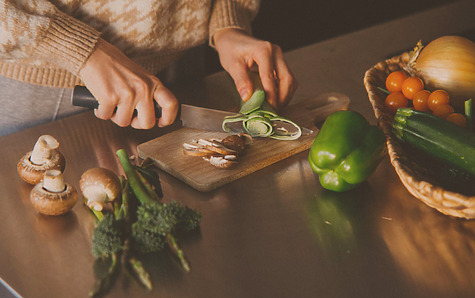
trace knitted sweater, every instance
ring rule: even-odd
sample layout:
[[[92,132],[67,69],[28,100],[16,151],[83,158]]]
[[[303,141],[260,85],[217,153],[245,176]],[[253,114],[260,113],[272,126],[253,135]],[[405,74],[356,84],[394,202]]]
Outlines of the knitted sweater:
[[[56,87],[71,87],[82,82],[77,76],[82,66],[92,52],[99,37],[115,45],[129,57],[153,73],[157,73],[174,61],[186,50],[210,40],[217,31],[226,28],[237,28],[250,32],[250,21],[255,17],[260,4],[260,0],[139,0],[135,1],[115,0],[0,0],[0,75],[25,82]]]

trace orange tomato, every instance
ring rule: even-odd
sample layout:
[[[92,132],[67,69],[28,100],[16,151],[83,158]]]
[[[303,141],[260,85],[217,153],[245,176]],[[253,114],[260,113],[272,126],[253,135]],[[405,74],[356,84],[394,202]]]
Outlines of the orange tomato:
[[[420,111],[429,112],[430,110],[428,106],[428,99],[431,93],[427,90],[421,90],[414,94],[413,101],[413,105],[415,109]]]
[[[448,121],[453,123],[457,125],[465,128],[467,124],[467,120],[465,116],[459,113],[450,113],[445,119]]]
[[[407,107],[408,105],[408,99],[400,92],[393,92],[386,97],[385,101],[385,105],[386,109],[393,114],[397,113],[397,109],[403,107]]]
[[[406,73],[402,71],[394,71],[389,74],[385,82],[386,88],[390,93],[395,92],[400,92],[402,89],[402,84],[407,77]]]
[[[454,113],[454,111],[453,107],[447,104],[443,105],[438,105],[433,111],[433,115],[437,116],[444,119],[449,115],[453,113]]]
[[[436,90],[431,93],[431,94],[428,99],[428,106],[430,110],[434,111],[440,106],[444,105],[448,105],[450,102],[449,96],[447,92],[443,90]]]
[[[415,94],[420,91],[424,89],[424,85],[423,81],[419,78],[414,76],[415,77],[410,77],[405,80],[404,81],[402,85],[402,92],[405,97],[412,100]]]

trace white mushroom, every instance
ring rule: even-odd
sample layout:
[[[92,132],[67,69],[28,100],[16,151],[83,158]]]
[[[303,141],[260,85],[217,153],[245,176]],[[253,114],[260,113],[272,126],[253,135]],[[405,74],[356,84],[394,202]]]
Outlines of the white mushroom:
[[[204,146],[205,148],[215,152],[222,155],[232,154],[236,154],[237,153],[236,151],[226,147],[219,141],[214,139],[210,140],[201,139],[197,141],[199,142],[198,143]]]
[[[250,137],[250,135],[242,133],[238,134],[236,134],[230,135],[223,139],[221,142],[222,145],[235,151],[240,154],[244,153],[247,144],[252,141],[252,137]]]
[[[86,205],[98,211],[102,210],[105,203],[115,200],[121,193],[121,184],[117,175],[110,170],[100,167],[92,168],[83,173],[80,179],[79,185],[82,193],[86,199]]]
[[[43,181],[39,182],[30,192],[30,199],[33,206],[38,212],[47,215],[61,215],[71,210],[77,202],[77,192],[74,187],[69,184],[64,182],[63,176],[61,170],[47,170],[45,172]]]
[[[17,169],[20,176],[24,181],[35,185],[43,180],[44,174],[47,170],[55,169],[63,172],[66,164],[63,154],[58,150],[59,146],[59,142],[53,137],[49,135],[41,135],[38,139],[32,151],[26,153],[20,160],[17,165]]]
[[[228,155],[226,156],[213,156],[209,157],[209,160],[210,164],[216,167],[221,168],[228,168],[236,164],[235,157],[234,155]]]

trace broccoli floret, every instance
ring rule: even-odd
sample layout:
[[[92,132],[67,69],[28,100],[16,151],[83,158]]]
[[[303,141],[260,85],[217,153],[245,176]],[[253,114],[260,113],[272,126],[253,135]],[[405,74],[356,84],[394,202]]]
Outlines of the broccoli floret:
[[[152,253],[161,251],[164,247],[166,242],[166,237],[162,234],[152,232],[146,229],[138,223],[134,223],[132,226],[132,236],[131,234],[132,242],[132,248],[139,253]]]
[[[180,232],[187,232],[199,227],[201,217],[200,213],[179,203],[175,202],[164,204],[158,203],[151,203],[139,206],[137,214],[138,214],[137,220],[132,227],[132,234],[134,249],[139,252],[146,253],[158,252],[162,249],[166,242],[166,236],[175,231]]]
[[[123,220],[116,220],[113,214],[105,214],[103,218],[98,222],[96,227],[93,232],[92,239],[92,252],[93,256],[97,258],[99,257],[104,258],[110,256],[115,253],[120,252],[123,248],[124,241],[123,224]]]
[[[141,226],[144,229],[154,233],[166,235],[172,231],[178,220],[175,213],[169,208],[167,208],[166,204],[154,203],[145,204],[138,207],[137,214],[137,220],[136,224]]]
[[[180,202],[173,201],[164,205],[164,208],[168,209],[170,214],[174,214],[177,219],[174,229],[178,232],[188,232],[193,230],[199,227],[201,220],[201,213],[184,205]]]

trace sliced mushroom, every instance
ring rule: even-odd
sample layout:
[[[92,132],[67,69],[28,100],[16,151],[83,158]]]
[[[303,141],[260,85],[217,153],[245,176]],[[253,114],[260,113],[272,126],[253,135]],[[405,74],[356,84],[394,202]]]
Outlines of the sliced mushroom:
[[[209,140],[201,139],[197,142],[205,147],[205,148],[215,152],[219,154],[226,155],[230,154],[234,154],[238,153],[235,150],[225,147],[221,142],[214,139]]]
[[[249,142],[252,141],[252,137],[248,134],[240,133],[241,134],[236,134],[230,135],[223,139],[221,142],[222,145],[235,151],[239,153],[240,154],[244,153],[246,147]]]
[[[33,187],[30,193],[30,199],[33,206],[38,212],[47,215],[61,215],[71,210],[77,202],[77,192],[74,187],[69,184],[64,182],[63,176],[61,170],[49,170],[45,171],[43,180]]]
[[[55,169],[63,172],[66,164],[63,154],[58,150],[59,146],[59,142],[53,137],[49,135],[41,135],[38,139],[32,151],[26,153],[20,160],[17,165],[17,169],[20,176],[24,181],[35,185],[44,179],[44,173],[48,170]]]
[[[234,155],[229,155],[225,156],[213,156],[209,157],[209,160],[210,164],[216,167],[225,169],[237,164],[237,162]]]
[[[200,139],[197,141],[194,140],[183,144],[184,149],[183,150],[185,155],[196,156],[202,157],[212,165],[219,168],[229,168],[237,163],[237,156],[243,153],[247,144],[253,139],[248,134],[238,134],[236,135],[231,135],[222,140],[214,139]]]
[[[92,168],[83,173],[79,182],[80,188],[82,193],[86,199],[86,205],[98,211],[102,210],[105,203],[115,200],[121,193],[121,184],[119,178],[115,173],[108,169],[100,167]]]

